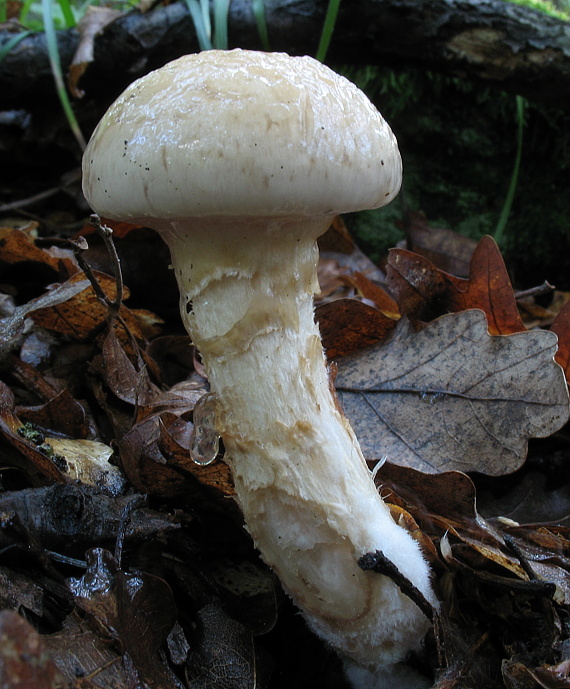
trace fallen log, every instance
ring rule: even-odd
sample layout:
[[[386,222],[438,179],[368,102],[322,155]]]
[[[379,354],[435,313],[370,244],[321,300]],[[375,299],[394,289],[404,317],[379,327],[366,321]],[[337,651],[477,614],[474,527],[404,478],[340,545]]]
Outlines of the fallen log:
[[[398,68],[418,68],[492,83],[503,89],[545,104],[566,106],[570,101],[570,24],[528,8],[494,0],[346,0],[342,4],[327,60],[331,64],[367,64]],[[81,86],[88,94],[106,91],[112,96],[135,78],[183,54],[199,50],[195,31],[185,3],[176,3],[144,14],[134,11],[119,18],[98,35],[95,41],[95,58],[82,79]],[[33,34],[20,41],[0,63],[0,110],[23,107],[53,93],[53,83],[44,34]],[[326,0],[265,0],[265,13],[271,48],[293,54],[315,54],[327,6]],[[229,16],[229,45],[259,50],[262,46],[250,0],[232,0]],[[79,40],[77,30],[58,31],[58,41],[63,69],[68,69]],[[14,34],[0,31],[0,49]]]

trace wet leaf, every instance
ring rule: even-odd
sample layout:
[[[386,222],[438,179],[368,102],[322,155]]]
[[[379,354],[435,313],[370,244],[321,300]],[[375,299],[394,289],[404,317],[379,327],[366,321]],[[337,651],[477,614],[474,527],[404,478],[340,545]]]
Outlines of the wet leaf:
[[[416,334],[406,320],[401,320],[389,341],[340,360],[336,383],[337,393],[347,415],[352,422],[366,457],[374,458],[386,455],[390,461],[430,472],[454,469],[497,475],[512,472],[522,464],[526,455],[528,437],[546,437],[561,427],[569,418],[568,391],[560,368],[554,361],[557,340],[551,333],[540,331],[520,333],[504,337],[490,337],[483,312],[473,310],[441,317]]]
[[[158,396],[158,388],[151,382],[146,365],[138,349],[136,351],[136,367],[132,362],[117,338],[115,331],[111,330],[105,338],[102,349],[105,375],[105,380],[110,389],[118,398],[135,406],[148,405]]]
[[[427,322],[445,313],[476,309],[482,309],[487,316],[489,332],[494,335],[506,335],[526,330],[518,311],[516,299],[504,261],[496,243],[491,237],[484,237],[478,244],[472,256],[468,279],[457,278],[440,270],[427,259],[405,250],[395,249],[390,251],[387,267],[387,284],[396,297],[401,311],[411,319]]]
[[[480,240],[473,255],[470,267],[469,279],[466,281],[452,280],[447,303],[449,310],[453,312],[477,308],[483,310],[487,317],[489,332],[494,335],[506,335],[526,330],[519,313],[512,285],[503,258],[495,241],[490,237],[485,237]]]
[[[5,689],[69,689],[73,686],[71,680],[66,680],[55,664],[41,637],[32,626],[16,613],[12,611],[4,610],[0,612],[0,688]]]
[[[148,573],[128,573],[121,570],[112,555],[104,549],[94,549],[88,552],[88,570],[82,578],[68,580],[68,585],[75,597],[77,604],[110,635],[118,641],[139,675],[152,687],[165,689],[179,686],[167,669],[158,652],[163,645],[176,619],[176,610],[171,589],[165,581]]]
[[[218,605],[211,604],[202,608],[198,613],[201,625],[199,642],[190,655],[187,667],[187,674],[194,689],[249,689],[253,686],[263,688],[267,680],[267,666],[257,658],[252,635],[247,629],[227,616]]]
[[[340,299],[322,304],[316,309],[315,316],[318,323],[324,347],[329,361],[345,356],[357,350],[383,340],[395,326],[396,321],[375,308],[355,299]]]

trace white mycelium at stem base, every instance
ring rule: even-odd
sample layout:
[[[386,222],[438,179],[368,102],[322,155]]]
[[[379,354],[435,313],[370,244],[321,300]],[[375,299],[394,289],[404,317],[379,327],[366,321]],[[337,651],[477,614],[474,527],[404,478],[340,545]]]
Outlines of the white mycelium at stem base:
[[[335,405],[311,300],[317,288],[317,239],[337,213],[380,206],[397,194],[402,168],[395,141],[386,123],[358,89],[312,59],[241,51],[210,51],[178,60],[134,83],[107,112],[92,138],[84,158],[84,191],[94,210],[107,217],[154,226],[169,245],[181,296],[181,311],[186,326],[205,363],[216,407],[216,425],[223,439],[245,521],[265,561],[273,568],[313,629],[346,656],[371,668],[398,662],[419,645],[429,623],[417,606],[387,577],[359,569],[358,558],[369,552],[381,551],[429,600],[433,600],[427,567],[413,538],[394,522],[378,494],[350,425]]]

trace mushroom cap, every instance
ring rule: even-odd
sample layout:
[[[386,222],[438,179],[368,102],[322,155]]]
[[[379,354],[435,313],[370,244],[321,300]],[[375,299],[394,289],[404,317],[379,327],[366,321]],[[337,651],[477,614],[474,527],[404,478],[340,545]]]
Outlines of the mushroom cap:
[[[231,51],[212,50],[182,57],[132,83],[108,110],[93,133],[83,157],[83,190],[94,211],[105,217],[151,225],[150,218],[170,219],[211,216],[321,216],[374,208],[388,203],[398,193],[401,181],[401,160],[394,135],[379,112],[355,85],[312,58],[235,49]]]

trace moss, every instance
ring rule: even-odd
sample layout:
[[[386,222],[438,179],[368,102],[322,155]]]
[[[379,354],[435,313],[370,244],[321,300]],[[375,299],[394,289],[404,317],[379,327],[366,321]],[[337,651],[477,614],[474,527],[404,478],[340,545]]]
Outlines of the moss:
[[[443,76],[410,71],[398,73],[369,68],[363,70],[350,70],[347,75],[363,87],[389,121],[398,138],[404,162],[404,199],[410,208],[424,211],[431,225],[449,227],[475,239],[494,232],[509,187],[516,151],[516,106],[514,97],[490,87]],[[529,103],[526,116],[520,177],[502,248],[519,286],[529,287],[547,278],[563,290],[570,288],[570,111],[550,109]],[[348,219],[348,224],[364,250],[377,260],[404,235],[395,224],[401,216],[401,205],[396,202],[386,209],[358,214]]]

